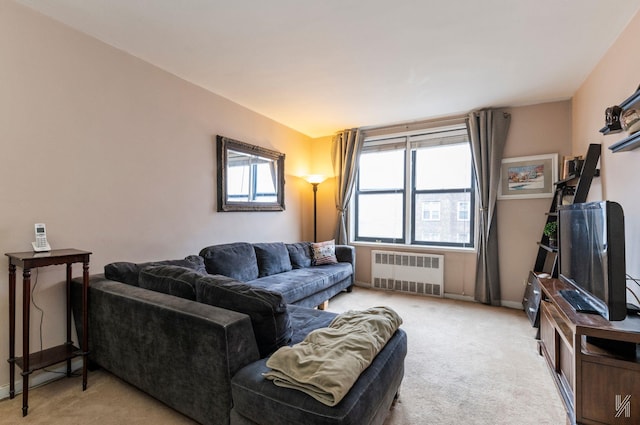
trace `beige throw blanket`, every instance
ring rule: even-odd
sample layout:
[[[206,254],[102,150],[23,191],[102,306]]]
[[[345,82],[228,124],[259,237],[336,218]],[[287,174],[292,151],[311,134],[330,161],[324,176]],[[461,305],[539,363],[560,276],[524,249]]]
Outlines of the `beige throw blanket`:
[[[348,392],[360,375],[370,364],[401,324],[402,320],[395,311],[387,307],[376,307],[361,311],[350,311],[337,316],[328,327],[312,331],[302,342],[291,347],[280,347],[265,364],[273,370],[262,374],[268,379],[272,380],[278,386],[300,390],[329,406],[336,406]]]

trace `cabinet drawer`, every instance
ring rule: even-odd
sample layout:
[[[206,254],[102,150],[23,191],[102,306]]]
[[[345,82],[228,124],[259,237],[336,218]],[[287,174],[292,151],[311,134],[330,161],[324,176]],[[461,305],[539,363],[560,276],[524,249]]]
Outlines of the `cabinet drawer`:
[[[523,300],[523,307],[527,315],[532,326],[536,327],[539,326],[539,312],[541,296],[541,289],[538,280],[533,272],[530,272]]]

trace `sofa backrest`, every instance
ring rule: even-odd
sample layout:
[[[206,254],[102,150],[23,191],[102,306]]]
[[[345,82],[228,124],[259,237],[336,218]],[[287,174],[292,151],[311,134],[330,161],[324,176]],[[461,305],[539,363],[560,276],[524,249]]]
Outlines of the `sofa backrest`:
[[[281,294],[262,288],[251,286],[224,276],[216,275],[202,276],[195,282],[196,296],[197,301],[203,303],[246,314],[250,317],[261,358],[267,356],[280,347],[288,344],[292,335],[291,323],[287,307]]]
[[[203,258],[207,272],[211,274],[218,274],[230,277],[243,282],[247,282],[262,277],[288,271],[292,269],[305,268],[312,266],[312,255],[311,242],[284,243],[280,242],[262,243],[255,243],[238,242],[226,244],[214,245],[202,249],[199,254]]]
[[[139,275],[139,287],[195,301],[245,314],[250,317],[256,341],[261,357],[265,357],[290,341],[292,332],[287,306],[281,294],[267,289],[248,285],[226,276],[203,274],[188,268],[170,265],[150,266],[142,270]]]
[[[142,263],[122,262],[115,262],[105,265],[104,270],[104,274],[107,279],[129,284],[135,286],[139,286],[139,275],[142,270],[150,266],[167,265],[174,265],[189,268],[201,273],[206,273],[205,263],[202,257],[195,255],[190,255],[182,259],[155,261]]]

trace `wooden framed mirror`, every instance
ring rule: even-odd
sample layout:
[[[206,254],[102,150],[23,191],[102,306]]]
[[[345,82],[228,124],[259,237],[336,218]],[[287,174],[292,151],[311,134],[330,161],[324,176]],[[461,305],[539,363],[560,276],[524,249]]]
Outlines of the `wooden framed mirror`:
[[[285,210],[284,195],[284,164],[285,154],[218,135],[217,140],[217,208],[218,212],[241,211],[281,211]]]

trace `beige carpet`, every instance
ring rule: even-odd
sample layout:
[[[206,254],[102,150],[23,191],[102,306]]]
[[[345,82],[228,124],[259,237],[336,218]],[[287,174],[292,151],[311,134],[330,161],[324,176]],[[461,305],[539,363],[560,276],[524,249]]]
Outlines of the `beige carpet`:
[[[409,351],[405,364],[405,374],[399,401],[391,411],[385,425],[454,425],[465,424],[490,425],[565,424],[566,418],[560,399],[542,358],[537,353],[534,333],[522,311],[491,307],[467,302],[416,296],[357,288],[350,294],[344,293],[331,300],[329,310],[337,312],[380,305],[392,306],[404,319],[403,329],[408,333]],[[21,418],[21,396],[0,401],[0,424],[97,425],[152,424],[194,424],[190,420],[103,371],[89,373],[89,385],[84,393],[81,389],[81,378],[62,379],[30,391],[29,416]]]

